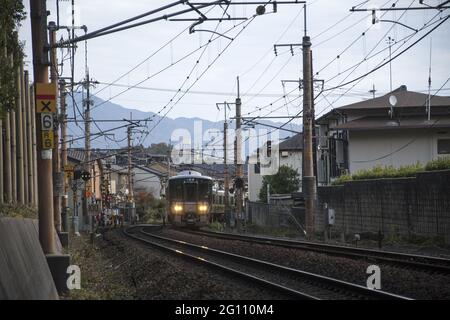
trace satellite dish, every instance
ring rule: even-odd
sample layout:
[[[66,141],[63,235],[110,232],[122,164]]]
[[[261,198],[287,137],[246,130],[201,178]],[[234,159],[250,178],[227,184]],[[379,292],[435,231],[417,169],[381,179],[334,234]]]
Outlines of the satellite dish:
[[[391,95],[389,98],[389,103],[393,108],[397,103],[397,99],[395,95]]]
[[[256,14],[259,15],[263,15],[265,12],[265,6],[263,5],[261,5],[257,7],[256,10]]]

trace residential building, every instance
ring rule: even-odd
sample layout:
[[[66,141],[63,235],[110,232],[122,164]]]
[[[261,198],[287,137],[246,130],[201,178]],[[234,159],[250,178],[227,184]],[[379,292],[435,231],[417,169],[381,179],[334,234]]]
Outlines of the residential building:
[[[315,121],[319,131],[319,138],[317,158],[319,184],[326,185],[335,178],[345,173],[354,173],[360,170],[372,168],[377,165],[397,167],[414,164],[419,161],[423,164],[440,156],[450,155],[450,97],[431,95],[429,117],[427,109],[429,94],[409,91],[404,85],[393,91],[379,97],[343,106],[332,110]]]
[[[278,151],[279,156],[278,159],[278,165],[272,161],[268,167],[276,167],[286,165],[298,171],[301,180],[302,174],[302,161],[303,139],[303,133],[299,133],[274,146],[270,146],[274,152]],[[248,200],[252,202],[259,201],[259,193],[263,183],[263,177],[267,172],[266,167],[258,161],[258,155],[264,148],[259,148],[260,151],[253,155],[249,156],[248,167]],[[278,193],[275,189],[273,193]],[[301,187],[298,191],[301,191]]]

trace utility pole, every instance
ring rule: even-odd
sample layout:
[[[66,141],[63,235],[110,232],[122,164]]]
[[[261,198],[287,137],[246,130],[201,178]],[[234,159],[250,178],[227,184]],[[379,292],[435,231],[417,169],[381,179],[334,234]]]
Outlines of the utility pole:
[[[372,90],[369,90],[369,93],[372,93],[373,98],[375,98],[375,94],[377,90],[375,89],[375,85],[373,84]]]
[[[53,189],[54,187],[53,194],[54,223],[57,232],[61,233],[61,211],[60,186],[60,169],[59,156],[58,129],[54,130],[54,146],[52,150],[52,155],[53,161],[52,165],[53,169],[53,180],[54,182]],[[56,30],[57,28],[55,22],[51,21],[49,24],[48,29],[50,42],[50,46],[54,48],[50,49],[50,73],[51,83],[54,83],[57,89],[58,77],[58,65],[56,47],[53,47],[56,43]],[[58,113],[56,113],[56,119],[58,119]]]
[[[36,113],[37,163],[38,171],[38,189],[39,235],[40,243],[45,254],[51,254],[55,253],[55,243],[53,217],[53,192],[52,169],[52,154],[51,150],[43,148],[42,139],[41,117],[40,113]],[[33,55],[34,77],[35,83],[48,84],[48,52],[45,48],[47,40],[47,35],[46,31],[47,23],[46,19],[47,15],[46,4],[46,0],[30,0],[30,9]],[[38,107],[36,104],[36,112]]]
[[[63,174],[67,164],[67,115],[66,104],[65,81],[61,79],[59,92],[60,96],[60,104],[61,108],[60,112],[61,130],[60,140],[61,146],[61,165],[60,169]],[[68,199],[67,195],[68,189],[68,179],[64,173],[63,180],[63,195],[61,201],[62,231],[67,232],[68,230],[67,217]]]
[[[243,167],[241,159],[242,138],[241,131],[241,101],[240,96],[239,77],[237,77],[237,97],[235,102],[236,108],[236,126],[235,161],[234,159],[235,165],[236,174],[235,181],[235,199],[236,207],[237,223],[237,227],[240,228],[243,217],[243,187],[244,189],[243,180]]]
[[[85,41],[85,67],[86,73],[85,77],[84,86],[86,90],[86,98],[84,102],[85,108],[84,118],[85,124],[85,161],[84,170],[91,173],[92,164],[91,163],[91,146],[90,142],[91,138],[91,130],[90,126],[91,122],[90,115],[90,80],[89,71],[87,63],[87,41]],[[91,235],[94,230],[94,217],[89,215],[88,199],[91,195],[92,189],[92,178],[85,182],[84,187],[83,204],[83,219],[85,223],[89,223]],[[87,29],[84,30],[87,32]]]
[[[306,4],[304,7],[304,27],[305,29],[302,43],[303,57],[303,133],[304,137],[303,156],[303,167],[304,177],[303,175],[304,187],[303,192],[305,199],[305,220],[307,236],[311,240],[314,236],[314,227],[315,205],[317,195],[316,188],[316,182],[314,174],[313,147],[313,134],[314,112],[312,107],[313,85],[312,87],[311,43],[310,38],[307,34],[306,25]]]
[[[127,142],[128,150],[128,191],[129,189],[128,195],[127,204],[130,221],[134,223],[133,204],[134,204],[133,183],[132,163],[131,159],[132,139],[132,127],[131,125],[127,127],[127,138],[128,144]]]
[[[221,110],[220,109],[219,105],[223,104],[224,110],[224,127],[223,132],[224,136],[223,141],[223,147],[224,167],[224,171],[223,175],[224,179],[224,211],[226,219],[227,226],[230,227],[230,223],[229,208],[229,175],[228,168],[227,137],[228,126],[227,119],[227,112],[228,104],[226,101],[222,103],[216,103],[217,110]]]

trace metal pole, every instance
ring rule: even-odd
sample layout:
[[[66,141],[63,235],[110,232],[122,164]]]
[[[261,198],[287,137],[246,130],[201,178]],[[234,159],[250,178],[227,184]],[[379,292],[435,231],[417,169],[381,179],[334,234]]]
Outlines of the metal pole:
[[[55,253],[55,243],[53,219],[53,192],[52,169],[52,155],[51,151],[42,149],[40,116],[36,113],[37,162],[38,172],[38,191],[39,233],[39,237],[42,248],[45,254],[51,254]],[[47,24],[46,17],[47,17],[46,0],[30,0],[30,8],[33,54],[34,78],[35,83],[48,83],[48,52],[45,48],[47,40],[46,28]]]
[[[316,194],[316,180],[314,174],[313,147],[312,139],[314,116],[312,106],[312,81],[311,72],[312,68],[311,63],[311,44],[310,37],[305,35],[302,42],[303,52],[303,126],[304,140],[303,155],[304,189],[303,191],[305,199],[305,217],[307,238],[312,239],[314,236],[314,221]]]
[[[58,129],[54,131],[54,139],[55,143],[52,152],[53,164],[52,162],[53,172],[53,179],[54,183],[53,198],[54,220],[54,224],[57,232],[61,232],[61,205],[60,192],[58,184],[60,180],[60,169],[59,156]],[[58,83],[57,60],[57,55],[56,48],[52,48],[50,51],[50,74],[51,82],[56,84]],[[51,21],[48,28],[49,32],[50,46],[53,46],[56,42],[56,26],[55,22]],[[58,111],[56,114],[56,119],[58,119]],[[56,97],[58,94],[56,92]]]

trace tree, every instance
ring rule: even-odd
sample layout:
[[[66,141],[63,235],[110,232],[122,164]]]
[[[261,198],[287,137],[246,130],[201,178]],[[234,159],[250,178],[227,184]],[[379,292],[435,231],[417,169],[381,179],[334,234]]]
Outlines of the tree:
[[[17,95],[16,80],[16,72],[18,67],[21,63],[23,58],[23,44],[18,39],[18,31],[21,21],[25,19],[26,15],[22,1],[18,0],[0,0],[0,85],[0,117],[12,107],[14,106],[14,101]],[[12,64],[10,59],[11,55],[13,57]],[[7,55],[5,55],[5,50],[6,49]]]
[[[300,184],[299,173],[291,167],[284,165],[279,167],[277,174],[263,177],[263,183],[259,193],[259,199],[263,202],[267,202],[267,185],[270,184],[270,193],[284,194],[298,191]]]
[[[148,152],[152,154],[159,154],[166,155],[170,154],[171,150],[171,146],[170,146],[163,142],[159,143],[154,143],[150,145],[147,149]]]

